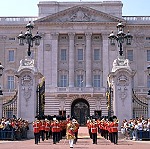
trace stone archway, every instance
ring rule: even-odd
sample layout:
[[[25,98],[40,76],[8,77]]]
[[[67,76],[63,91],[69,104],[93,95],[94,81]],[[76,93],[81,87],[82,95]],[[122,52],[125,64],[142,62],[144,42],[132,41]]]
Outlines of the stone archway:
[[[82,126],[86,125],[86,121],[88,116],[90,116],[90,108],[89,104],[85,99],[81,98],[78,98],[80,99],[76,99],[75,102],[74,100],[71,106],[71,115],[75,117],[76,118],[80,125],[81,126]]]

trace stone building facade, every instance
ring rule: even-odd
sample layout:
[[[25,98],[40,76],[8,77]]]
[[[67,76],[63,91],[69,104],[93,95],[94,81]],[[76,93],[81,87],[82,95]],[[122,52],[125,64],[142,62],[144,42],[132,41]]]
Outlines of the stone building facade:
[[[122,16],[122,9],[123,5],[121,1],[115,0],[109,1],[93,2],[60,2],[42,1],[38,3],[39,13],[37,17],[0,17],[0,60],[5,69],[4,72],[2,86],[3,84],[4,103],[12,97],[17,86],[17,79],[14,75],[19,67],[20,60],[25,58],[27,46],[19,46],[17,37],[20,31],[26,32],[25,25],[30,21],[34,22],[35,27],[33,31],[33,35],[38,30],[42,37],[40,46],[32,48],[32,55],[39,70],[44,76],[46,85],[45,102],[45,114],[55,115],[64,113],[67,115],[75,115],[81,123],[79,124],[84,124],[87,116],[97,113],[101,116],[108,114],[106,97],[107,83],[107,78],[113,67],[113,62],[118,56],[118,45],[110,45],[108,37],[112,30],[117,34],[116,26],[120,20],[125,25],[124,32],[130,31],[133,36],[133,40],[131,45],[123,44],[123,49],[125,58],[129,59],[129,63],[131,68],[135,73],[132,83],[133,90],[134,90],[140,95],[146,97],[148,89],[150,86],[150,77],[148,76],[147,69],[150,59],[150,17],[146,16]]]

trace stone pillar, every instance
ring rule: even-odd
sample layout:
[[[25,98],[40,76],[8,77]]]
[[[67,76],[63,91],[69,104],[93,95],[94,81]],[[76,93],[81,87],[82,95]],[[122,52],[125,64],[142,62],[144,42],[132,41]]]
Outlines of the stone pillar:
[[[75,34],[74,33],[70,33],[68,34],[69,36],[69,87],[74,87],[74,38]]]
[[[132,81],[133,73],[129,65],[129,63],[128,59],[121,59],[119,58],[115,60],[114,59],[113,66],[112,70],[109,76],[111,81],[111,83],[113,90],[113,108],[114,116],[115,114],[118,118],[120,123],[119,124],[119,130],[121,125],[121,124],[124,119],[125,119],[129,120],[133,115],[132,97]]]
[[[148,95],[148,118],[150,118],[150,95]]]
[[[91,39],[92,33],[87,33],[85,34],[86,38],[86,87],[91,87],[92,85],[92,74],[91,69],[92,71],[91,66],[92,66],[91,63],[92,58],[91,57],[92,53],[91,52]]]
[[[25,60],[21,60],[19,68],[16,74],[16,75],[18,78],[18,89],[17,106],[17,117],[20,118],[24,119],[29,121],[30,127],[29,125],[28,138],[32,138],[33,136],[33,132],[32,123],[35,119],[35,117],[37,113],[36,109],[37,103],[37,92],[36,94],[37,87],[39,80],[42,76],[42,74],[38,72],[38,71],[34,64],[34,60],[29,57],[26,57]]]
[[[3,95],[0,95],[0,118],[2,118],[2,117],[3,113],[2,115],[3,109]],[[0,90],[2,90],[2,76],[0,76]]]
[[[107,80],[106,82],[107,78],[108,75],[110,71],[109,65],[110,67],[109,62],[109,56],[108,41],[108,34],[104,34],[103,32],[102,37],[103,47],[102,48],[103,62],[102,61],[103,67],[103,86],[107,87],[105,86],[107,86]]]
[[[2,117],[3,113],[2,115],[3,109],[3,95],[0,95],[0,118],[2,118]]]
[[[51,33],[52,39],[52,85],[53,87],[57,87],[57,78],[58,80],[57,76],[58,72],[57,73],[58,69],[58,58],[57,60],[58,54],[58,35],[60,34],[56,33]]]

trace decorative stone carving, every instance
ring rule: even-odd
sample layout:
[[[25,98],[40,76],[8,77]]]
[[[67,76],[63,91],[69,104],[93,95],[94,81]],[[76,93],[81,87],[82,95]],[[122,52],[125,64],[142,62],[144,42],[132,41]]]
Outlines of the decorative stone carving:
[[[50,45],[52,44],[45,44],[45,51],[50,51],[52,46]]]
[[[124,59],[124,57],[120,57],[122,56],[118,57],[118,58],[114,60],[113,65],[112,72],[114,72],[119,69],[121,68],[125,68],[131,71],[132,71],[129,65],[129,60],[128,59]]]
[[[117,81],[117,85],[120,86],[128,86],[129,85],[129,81],[128,77],[123,74],[122,74],[118,77]]]
[[[124,100],[127,98],[128,88],[127,90],[126,86],[120,86],[118,89],[119,93],[119,97],[122,101],[122,105],[125,106],[124,104]]]
[[[118,58],[119,59],[115,59],[113,63],[113,67],[118,66],[129,66],[129,60],[128,59],[124,59]]]
[[[26,58],[20,61],[20,66],[34,66],[34,60],[29,57],[24,57]]]
[[[124,107],[124,100],[126,99],[128,91],[127,87],[129,84],[129,78],[123,74],[121,74],[117,79],[118,93],[119,91],[118,95],[119,93],[119,97],[123,102],[122,101],[123,105]]]
[[[91,20],[91,16],[88,16],[90,15],[86,13],[80,10],[78,11],[71,16],[70,19],[72,21],[90,21]]]
[[[31,77],[28,75],[24,75],[21,79],[21,83],[24,97],[26,100],[27,102],[31,96],[31,92],[32,90],[31,86],[33,85],[33,81]]]

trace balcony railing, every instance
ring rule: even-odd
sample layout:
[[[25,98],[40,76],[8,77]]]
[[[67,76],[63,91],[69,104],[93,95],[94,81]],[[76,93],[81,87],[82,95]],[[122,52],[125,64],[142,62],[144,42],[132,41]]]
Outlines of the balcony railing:
[[[132,23],[133,23],[138,24],[136,23],[141,24],[150,23],[150,16],[123,16],[123,20],[124,18],[127,22]]]
[[[55,87],[57,88],[49,87],[47,85],[46,89],[46,93],[47,92],[53,93],[51,92],[56,93],[82,93],[80,92],[85,93],[105,93],[106,91],[106,89],[104,88],[100,88],[86,87]]]
[[[31,17],[0,17],[0,24],[11,24],[9,23],[13,24],[18,23],[16,24],[20,23],[20,24],[29,22],[30,21],[34,21],[38,19],[38,17],[33,17],[35,16]]]

